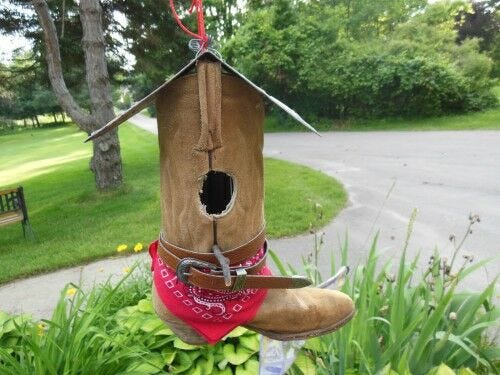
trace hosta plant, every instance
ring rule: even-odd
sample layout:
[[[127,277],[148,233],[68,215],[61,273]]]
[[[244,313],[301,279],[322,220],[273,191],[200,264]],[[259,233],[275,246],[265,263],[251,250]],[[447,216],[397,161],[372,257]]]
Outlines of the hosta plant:
[[[41,374],[154,374],[161,373],[184,374],[227,374],[250,375],[258,372],[258,356],[259,342],[256,334],[241,328],[235,330],[215,346],[196,346],[185,344],[175,336],[154,313],[150,298],[147,294],[151,279],[144,274],[138,277],[128,275],[114,287],[108,282],[86,294],[74,286],[68,286],[62,293],[52,318],[41,322],[34,322],[24,315],[15,317],[0,312],[0,375]]]

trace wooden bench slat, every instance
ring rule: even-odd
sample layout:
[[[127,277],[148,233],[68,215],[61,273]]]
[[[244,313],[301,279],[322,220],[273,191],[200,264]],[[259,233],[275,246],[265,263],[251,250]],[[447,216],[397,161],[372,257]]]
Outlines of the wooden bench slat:
[[[20,189],[18,188],[8,188],[10,189],[0,190],[0,195],[6,195],[8,194],[17,192]]]
[[[18,211],[8,211],[10,212],[0,214],[0,226],[1,226],[16,222],[21,221],[25,218],[21,210],[16,210]]]
[[[24,236],[26,239],[28,235],[31,239],[35,239],[35,235],[29,222],[28,213],[24,196],[24,192],[22,186],[19,187],[0,190],[0,227],[12,223],[21,222]]]

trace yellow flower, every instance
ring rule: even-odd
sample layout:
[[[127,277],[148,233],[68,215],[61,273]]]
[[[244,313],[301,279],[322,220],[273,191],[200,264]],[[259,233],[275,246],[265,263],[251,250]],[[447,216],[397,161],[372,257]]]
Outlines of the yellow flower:
[[[143,244],[139,242],[139,243],[136,244],[133,249],[135,253],[136,252],[139,252],[143,250]]]
[[[130,272],[131,270],[131,268],[127,266],[128,267],[124,267],[122,270],[123,274],[126,274]]]
[[[68,297],[72,297],[76,294],[77,290],[77,289],[73,287],[66,289],[66,296]]]
[[[126,250],[127,250],[128,246],[125,244],[121,244],[119,245],[118,245],[116,250],[118,251],[116,252],[122,252]]]
[[[47,327],[48,326],[44,323],[39,323],[37,326],[37,335],[39,336],[43,336]]]

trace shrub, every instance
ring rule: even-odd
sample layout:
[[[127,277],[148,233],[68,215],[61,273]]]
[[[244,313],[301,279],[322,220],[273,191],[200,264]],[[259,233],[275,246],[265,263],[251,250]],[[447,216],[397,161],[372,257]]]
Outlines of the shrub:
[[[281,1],[270,7],[251,13],[233,38],[226,43],[224,53],[238,67],[252,79],[311,119],[317,117],[342,118],[346,117],[427,116],[480,110],[494,105],[497,101],[491,90],[493,82],[490,77],[493,61],[479,51],[478,40],[467,40],[460,45],[456,45],[455,14],[461,8],[449,3],[429,5],[422,14],[418,13],[405,22],[398,22],[397,26],[376,35],[363,36],[363,31],[354,38],[345,35],[345,10],[340,6],[311,2],[306,5],[300,2],[292,3]]]

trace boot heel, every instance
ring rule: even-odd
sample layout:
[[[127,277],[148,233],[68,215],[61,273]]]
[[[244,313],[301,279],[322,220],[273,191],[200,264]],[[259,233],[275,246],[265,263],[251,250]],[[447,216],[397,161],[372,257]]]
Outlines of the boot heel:
[[[193,345],[200,345],[207,344],[207,341],[194,330],[187,325],[181,320],[172,314],[163,304],[161,300],[157,294],[155,287],[153,286],[152,294],[152,298],[153,304],[155,311],[162,321],[164,321],[177,337],[186,343]]]

